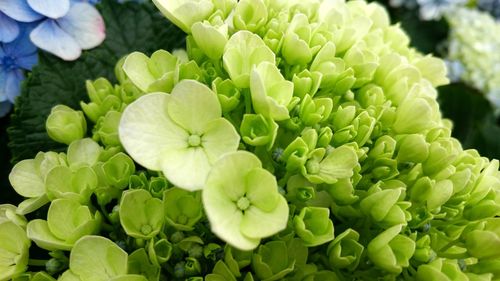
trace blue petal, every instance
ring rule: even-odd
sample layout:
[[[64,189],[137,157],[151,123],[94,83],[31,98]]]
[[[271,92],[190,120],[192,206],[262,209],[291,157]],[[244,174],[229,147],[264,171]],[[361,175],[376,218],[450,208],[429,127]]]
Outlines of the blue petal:
[[[19,57],[16,58],[16,63],[18,67],[23,69],[30,70],[31,70],[33,66],[37,64],[38,60],[38,55],[36,52],[30,55]]]
[[[7,72],[6,71],[5,92],[8,100],[12,103],[14,103],[16,97],[19,96],[20,92],[20,85],[24,77],[23,71],[20,69],[15,69]]]
[[[3,28],[0,28],[0,42],[10,42],[14,40],[19,34],[19,27],[16,21],[7,16],[1,12],[0,13],[0,26]]]
[[[20,33],[18,37],[13,41],[9,43],[5,43],[3,46],[6,55],[17,58],[25,56],[30,56],[37,53],[37,48],[31,41],[29,35],[30,33],[36,25],[30,23],[28,24],[24,23],[19,24],[20,29]]]
[[[81,53],[81,49],[77,42],[67,33],[60,28],[54,20],[46,20],[41,23],[31,32],[30,37],[33,43],[40,48],[57,56],[65,60],[74,60],[78,58]]]
[[[7,96],[5,87],[6,83],[6,70],[0,67],[0,102],[3,102],[7,100]],[[1,47],[0,50],[1,52]]]
[[[26,0],[0,0],[0,11],[15,20],[22,22],[32,22],[40,19],[44,17],[44,16],[34,11],[28,4]]]
[[[3,101],[5,102],[0,102],[0,118],[5,116],[11,111],[12,107],[12,103],[11,103],[8,101]]]
[[[28,3],[33,10],[41,14],[50,18],[55,19],[62,17],[68,13],[70,6],[70,0],[27,0]]]
[[[72,5],[70,10],[67,15],[57,21],[57,22],[61,28],[75,39],[79,46],[83,49],[89,49],[97,46],[102,43],[105,38],[105,28],[103,19],[95,7],[87,3],[76,3]]]

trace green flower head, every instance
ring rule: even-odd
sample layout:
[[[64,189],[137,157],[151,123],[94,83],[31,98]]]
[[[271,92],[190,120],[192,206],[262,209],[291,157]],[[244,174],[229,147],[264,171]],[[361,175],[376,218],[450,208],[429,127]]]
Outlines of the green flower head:
[[[284,197],[279,194],[275,177],[262,167],[260,160],[254,155],[248,152],[239,151],[225,155],[215,163],[208,177],[202,196],[204,207],[214,233],[229,244],[241,250],[250,250],[257,247],[261,238],[267,237],[277,233],[285,228],[288,220],[288,205]]]
[[[236,150],[239,144],[239,136],[236,130],[229,121],[221,117],[221,107],[216,96],[208,87],[194,80],[183,80],[177,84],[170,95],[162,93],[154,93],[143,96],[127,107],[123,114],[120,122],[119,131],[120,140],[128,154],[139,164],[149,169],[163,171],[168,180],[178,187],[189,190],[196,190],[202,188],[212,164],[224,154]]]

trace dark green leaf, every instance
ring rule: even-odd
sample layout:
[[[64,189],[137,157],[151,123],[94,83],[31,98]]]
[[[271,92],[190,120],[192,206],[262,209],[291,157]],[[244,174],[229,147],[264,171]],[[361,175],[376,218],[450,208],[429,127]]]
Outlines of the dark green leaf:
[[[50,140],[45,130],[45,120],[53,106],[59,104],[64,104],[79,110],[79,102],[87,99],[85,88],[85,80],[105,77],[111,81],[115,82],[114,73],[114,65],[119,58],[133,51],[141,51],[149,54],[158,49],[165,49],[169,50],[184,46],[184,33],[169,22],[150,4],[139,4],[130,2],[123,5],[111,0],[105,0],[98,7],[106,23],[106,39],[102,45],[97,48],[87,51],[76,61],[70,62],[63,61],[47,53],[41,52],[39,58],[39,63],[24,83],[21,95],[16,102],[16,106],[11,118],[11,125],[8,131],[10,139],[10,146],[13,164],[23,159],[34,157],[38,151],[46,151],[51,150],[60,151],[65,149],[65,145]]]

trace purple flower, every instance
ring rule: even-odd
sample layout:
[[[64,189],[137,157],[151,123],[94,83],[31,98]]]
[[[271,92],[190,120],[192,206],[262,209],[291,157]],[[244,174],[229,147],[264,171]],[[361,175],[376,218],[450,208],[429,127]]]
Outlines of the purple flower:
[[[7,17],[18,22],[36,22],[36,26],[30,34],[31,41],[38,47],[55,55],[65,60],[74,60],[78,58],[83,50],[95,47],[102,43],[105,37],[105,32],[104,21],[96,9],[86,1],[54,0],[0,0],[0,23],[9,22],[9,30],[0,32],[0,37],[4,43],[13,36],[16,32],[14,25]]]
[[[19,24],[19,34],[16,39],[8,43],[0,43],[0,117],[6,114],[10,108],[10,104],[14,102],[14,99],[20,94],[20,84],[24,77],[23,70],[31,70],[32,66],[37,63],[37,47],[30,41],[29,34],[33,30],[33,25],[25,24]]]

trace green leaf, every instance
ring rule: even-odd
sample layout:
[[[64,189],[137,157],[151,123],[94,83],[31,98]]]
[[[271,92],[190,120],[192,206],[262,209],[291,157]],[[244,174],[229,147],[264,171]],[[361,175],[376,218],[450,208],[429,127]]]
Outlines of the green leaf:
[[[115,83],[114,66],[120,57],[133,51],[139,51],[147,53],[163,48],[169,50],[184,46],[184,33],[170,23],[150,4],[127,3],[123,4],[110,0],[104,0],[98,7],[105,21],[106,27],[106,39],[101,46],[86,52],[76,61],[66,62],[44,52],[40,53],[39,62],[25,82],[20,96],[17,101],[8,132],[10,140],[9,146],[12,152],[12,163],[28,158],[33,158],[38,151],[63,151],[66,146],[50,140],[45,129],[45,121],[52,107],[58,104],[63,104],[78,110],[80,100],[88,101],[85,89],[85,80],[90,79],[95,79],[102,76]]]

